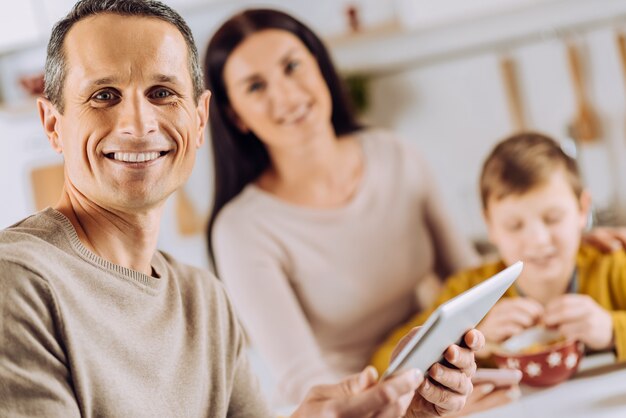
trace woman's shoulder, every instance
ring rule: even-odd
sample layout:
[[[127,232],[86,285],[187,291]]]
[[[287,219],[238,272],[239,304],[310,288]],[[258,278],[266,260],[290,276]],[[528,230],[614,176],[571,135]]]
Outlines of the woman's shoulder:
[[[423,162],[424,158],[416,143],[410,141],[405,137],[391,130],[382,128],[368,128],[356,133],[357,136],[364,146],[372,150],[372,154],[393,159],[409,160]]]

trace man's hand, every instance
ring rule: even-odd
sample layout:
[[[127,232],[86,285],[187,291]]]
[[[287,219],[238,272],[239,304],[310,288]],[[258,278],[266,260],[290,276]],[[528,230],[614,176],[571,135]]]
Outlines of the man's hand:
[[[485,341],[483,335],[478,330],[471,330],[464,337],[466,348],[455,345],[450,345],[443,356],[454,368],[447,367],[441,364],[436,364],[429,369],[428,377],[419,388],[407,412],[406,416],[411,418],[439,416],[457,412],[461,410],[473,388],[471,379],[476,369],[474,353],[483,347]],[[415,328],[400,341],[392,354],[392,358],[397,355],[419,328]]]
[[[521,392],[518,385],[507,387],[494,387],[494,384],[485,383],[474,384],[474,388],[471,394],[468,398],[465,406],[458,414],[446,415],[451,418],[461,417],[505,405],[521,397]]]
[[[521,397],[521,392],[519,387],[519,383],[522,377],[522,372],[518,370],[508,369],[481,369],[479,368],[473,377],[472,382],[474,387],[472,393],[468,398],[466,404],[461,413],[453,415],[455,417],[464,416],[496,407],[504,405]]]
[[[358,374],[350,377],[337,384],[316,386],[311,389],[303,402],[291,417],[294,418],[322,417],[335,418],[396,418],[404,415],[418,387],[424,380],[423,374],[415,369],[404,372],[377,384],[377,372],[371,365]]]
[[[546,307],[545,314],[543,319],[546,326],[556,328],[565,338],[581,341],[591,349],[598,350],[612,348],[614,344],[613,333],[613,322],[610,313],[600,306],[589,295],[571,294],[566,294],[550,302]]]
[[[476,329],[482,332],[487,342],[492,343],[499,343],[514,335],[518,334],[524,330],[534,325],[544,313],[544,307],[538,302],[529,298],[515,297],[517,298],[506,298],[496,303]]]

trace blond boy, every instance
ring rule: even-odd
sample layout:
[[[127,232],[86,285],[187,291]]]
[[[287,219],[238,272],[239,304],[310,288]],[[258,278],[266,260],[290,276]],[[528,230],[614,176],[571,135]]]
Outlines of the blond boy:
[[[484,163],[480,180],[481,200],[490,240],[496,247],[502,259],[455,275],[448,279],[435,304],[393,332],[373,355],[372,362],[379,371],[387,367],[394,346],[410,329],[423,323],[437,306],[468,289],[518,260],[524,261],[524,269],[517,281],[494,307],[477,328],[483,332],[488,343],[498,343],[540,322],[556,329],[566,337],[581,341],[591,350],[614,350],[619,361],[626,360],[626,253],[622,250],[605,254],[580,242],[587,221],[591,198],[583,188],[575,161],[566,155],[554,140],[538,133],[525,133],[510,137],[497,145]]]

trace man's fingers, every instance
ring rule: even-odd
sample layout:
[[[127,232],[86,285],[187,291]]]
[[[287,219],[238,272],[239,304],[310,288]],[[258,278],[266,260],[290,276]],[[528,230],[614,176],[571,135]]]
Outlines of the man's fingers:
[[[446,350],[444,354],[444,358],[453,366],[459,369],[469,377],[471,378],[475,372],[477,367],[475,360],[474,353],[467,348],[463,348],[457,345],[452,345]]]
[[[467,397],[454,392],[438,385],[432,382],[427,378],[418,390],[419,394],[428,402],[434,405],[435,409],[441,413],[454,412],[460,411],[463,407]]]
[[[413,394],[422,382],[424,378],[422,373],[416,369],[412,369],[390,378],[353,396],[343,405],[339,407],[339,411],[350,411],[353,416],[364,416],[374,411],[382,412],[389,408],[396,408],[392,405],[408,394]]]
[[[480,383],[478,384],[473,384],[473,388],[472,392],[468,397],[467,404],[479,402],[483,398],[487,396],[494,391],[496,387],[493,383]]]
[[[399,398],[397,402],[381,411],[375,414],[372,418],[396,418],[402,416],[404,416],[412,401],[416,393],[412,392]]]
[[[518,387],[513,387],[509,388],[497,388],[474,402],[468,400],[467,405],[469,407],[464,410],[465,413],[470,413],[474,411],[482,411],[504,405],[514,400],[519,399],[521,393]]]
[[[479,330],[473,329],[466,333],[464,337],[464,341],[468,348],[473,351],[479,351],[484,347],[485,343],[485,338],[483,334]]]
[[[468,395],[472,390],[472,383],[470,377],[460,370],[452,369],[446,367],[439,363],[436,363],[429,371],[429,376],[444,387],[452,391],[462,395]]]
[[[337,396],[337,392],[338,386],[341,391],[342,395],[348,397],[361,393],[371,386],[376,385],[378,374],[376,370],[373,366],[367,366],[364,370],[357,374],[352,375],[344,379],[338,384],[321,384],[315,386],[315,396],[333,398]]]

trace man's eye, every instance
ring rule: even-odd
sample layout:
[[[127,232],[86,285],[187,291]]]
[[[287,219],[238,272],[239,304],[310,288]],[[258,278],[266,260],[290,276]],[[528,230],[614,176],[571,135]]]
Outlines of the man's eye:
[[[164,99],[169,97],[172,96],[172,92],[166,89],[156,89],[151,93],[151,97],[155,99]]]
[[[94,99],[100,101],[109,101],[115,99],[116,97],[113,92],[109,91],[103,91],[99,92],[93,96]]]

